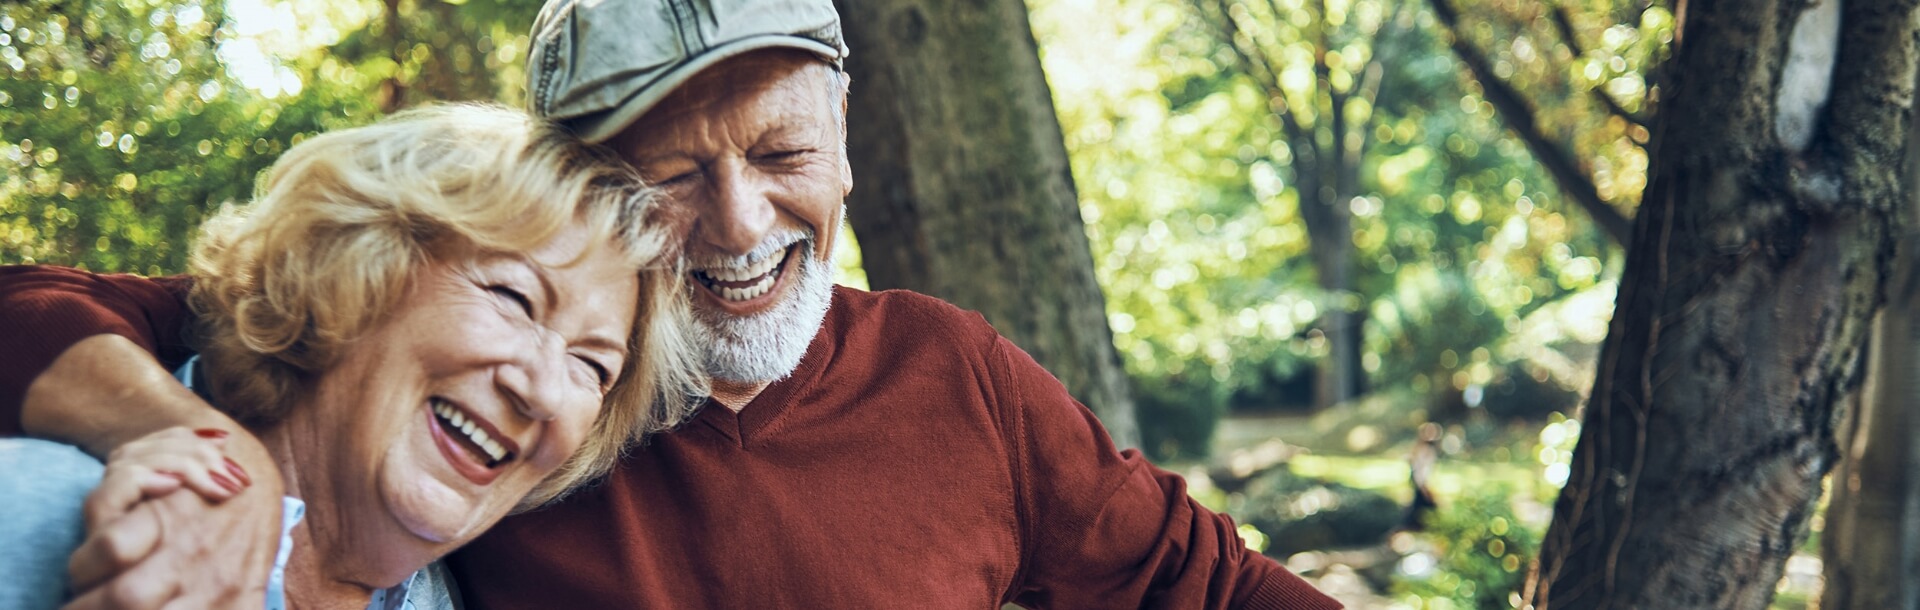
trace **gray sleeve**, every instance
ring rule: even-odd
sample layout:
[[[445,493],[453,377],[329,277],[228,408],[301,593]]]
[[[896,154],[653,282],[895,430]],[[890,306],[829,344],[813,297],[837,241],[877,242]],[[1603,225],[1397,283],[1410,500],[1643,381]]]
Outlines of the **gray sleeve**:
[[[98,484],[104,470],[101,463],[72,446],[35,439],[0,439],[0,575],[0,608],[27,610],[55,610],[66,598],[67,582],[66,565],[73,550],[82,542],[84,531],[82,505],[87,494]]]

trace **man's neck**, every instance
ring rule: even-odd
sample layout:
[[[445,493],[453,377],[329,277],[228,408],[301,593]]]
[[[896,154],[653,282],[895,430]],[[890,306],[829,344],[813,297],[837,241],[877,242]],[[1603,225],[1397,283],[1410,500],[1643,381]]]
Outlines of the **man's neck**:
[[[711,385],[711,394],[713,399],[736,413],[740,411],[771,384],[771,382],[735,382],[719,380],[712,380]]]

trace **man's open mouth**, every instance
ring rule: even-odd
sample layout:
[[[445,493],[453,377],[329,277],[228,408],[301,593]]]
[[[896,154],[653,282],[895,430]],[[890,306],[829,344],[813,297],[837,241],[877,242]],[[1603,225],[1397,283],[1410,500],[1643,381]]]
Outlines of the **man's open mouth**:
[[[738,268],[713,268],[692,270],[691,276],[715,295],[726,301],[743,302],[759,298],[774,289],[785,270],[785,263],[800,242],[795,243],[759,261]]]
[[[506,439],[484,421],[472,416],[450,401],[435,397],[429,399],[435,420],[447,438],[464,450],[475,463],[489,469],[496,468],[515,457],[511,439]]]

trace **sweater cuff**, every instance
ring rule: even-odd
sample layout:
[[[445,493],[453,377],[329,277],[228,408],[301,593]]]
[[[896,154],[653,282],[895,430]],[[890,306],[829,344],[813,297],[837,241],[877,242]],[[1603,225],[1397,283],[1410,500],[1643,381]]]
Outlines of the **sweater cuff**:
[[[1341,603],[1320,592],[1301,578],[1282,568],[1271,571],[1251,594],[1244,601],[1242,608],[1249,610],[1339,610],[1344,607]]]

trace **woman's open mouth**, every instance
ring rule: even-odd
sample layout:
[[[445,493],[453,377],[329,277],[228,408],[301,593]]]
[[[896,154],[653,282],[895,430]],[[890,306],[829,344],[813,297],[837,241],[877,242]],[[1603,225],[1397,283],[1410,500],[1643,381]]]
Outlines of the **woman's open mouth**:
[[[519,449],[513,440],[500,433],[492,424],[447,399],[432,397],[428,399],[430,425],[436,444],[455,470],[478,485],[489,485],[500,473],[504,466],[516,458]]]

